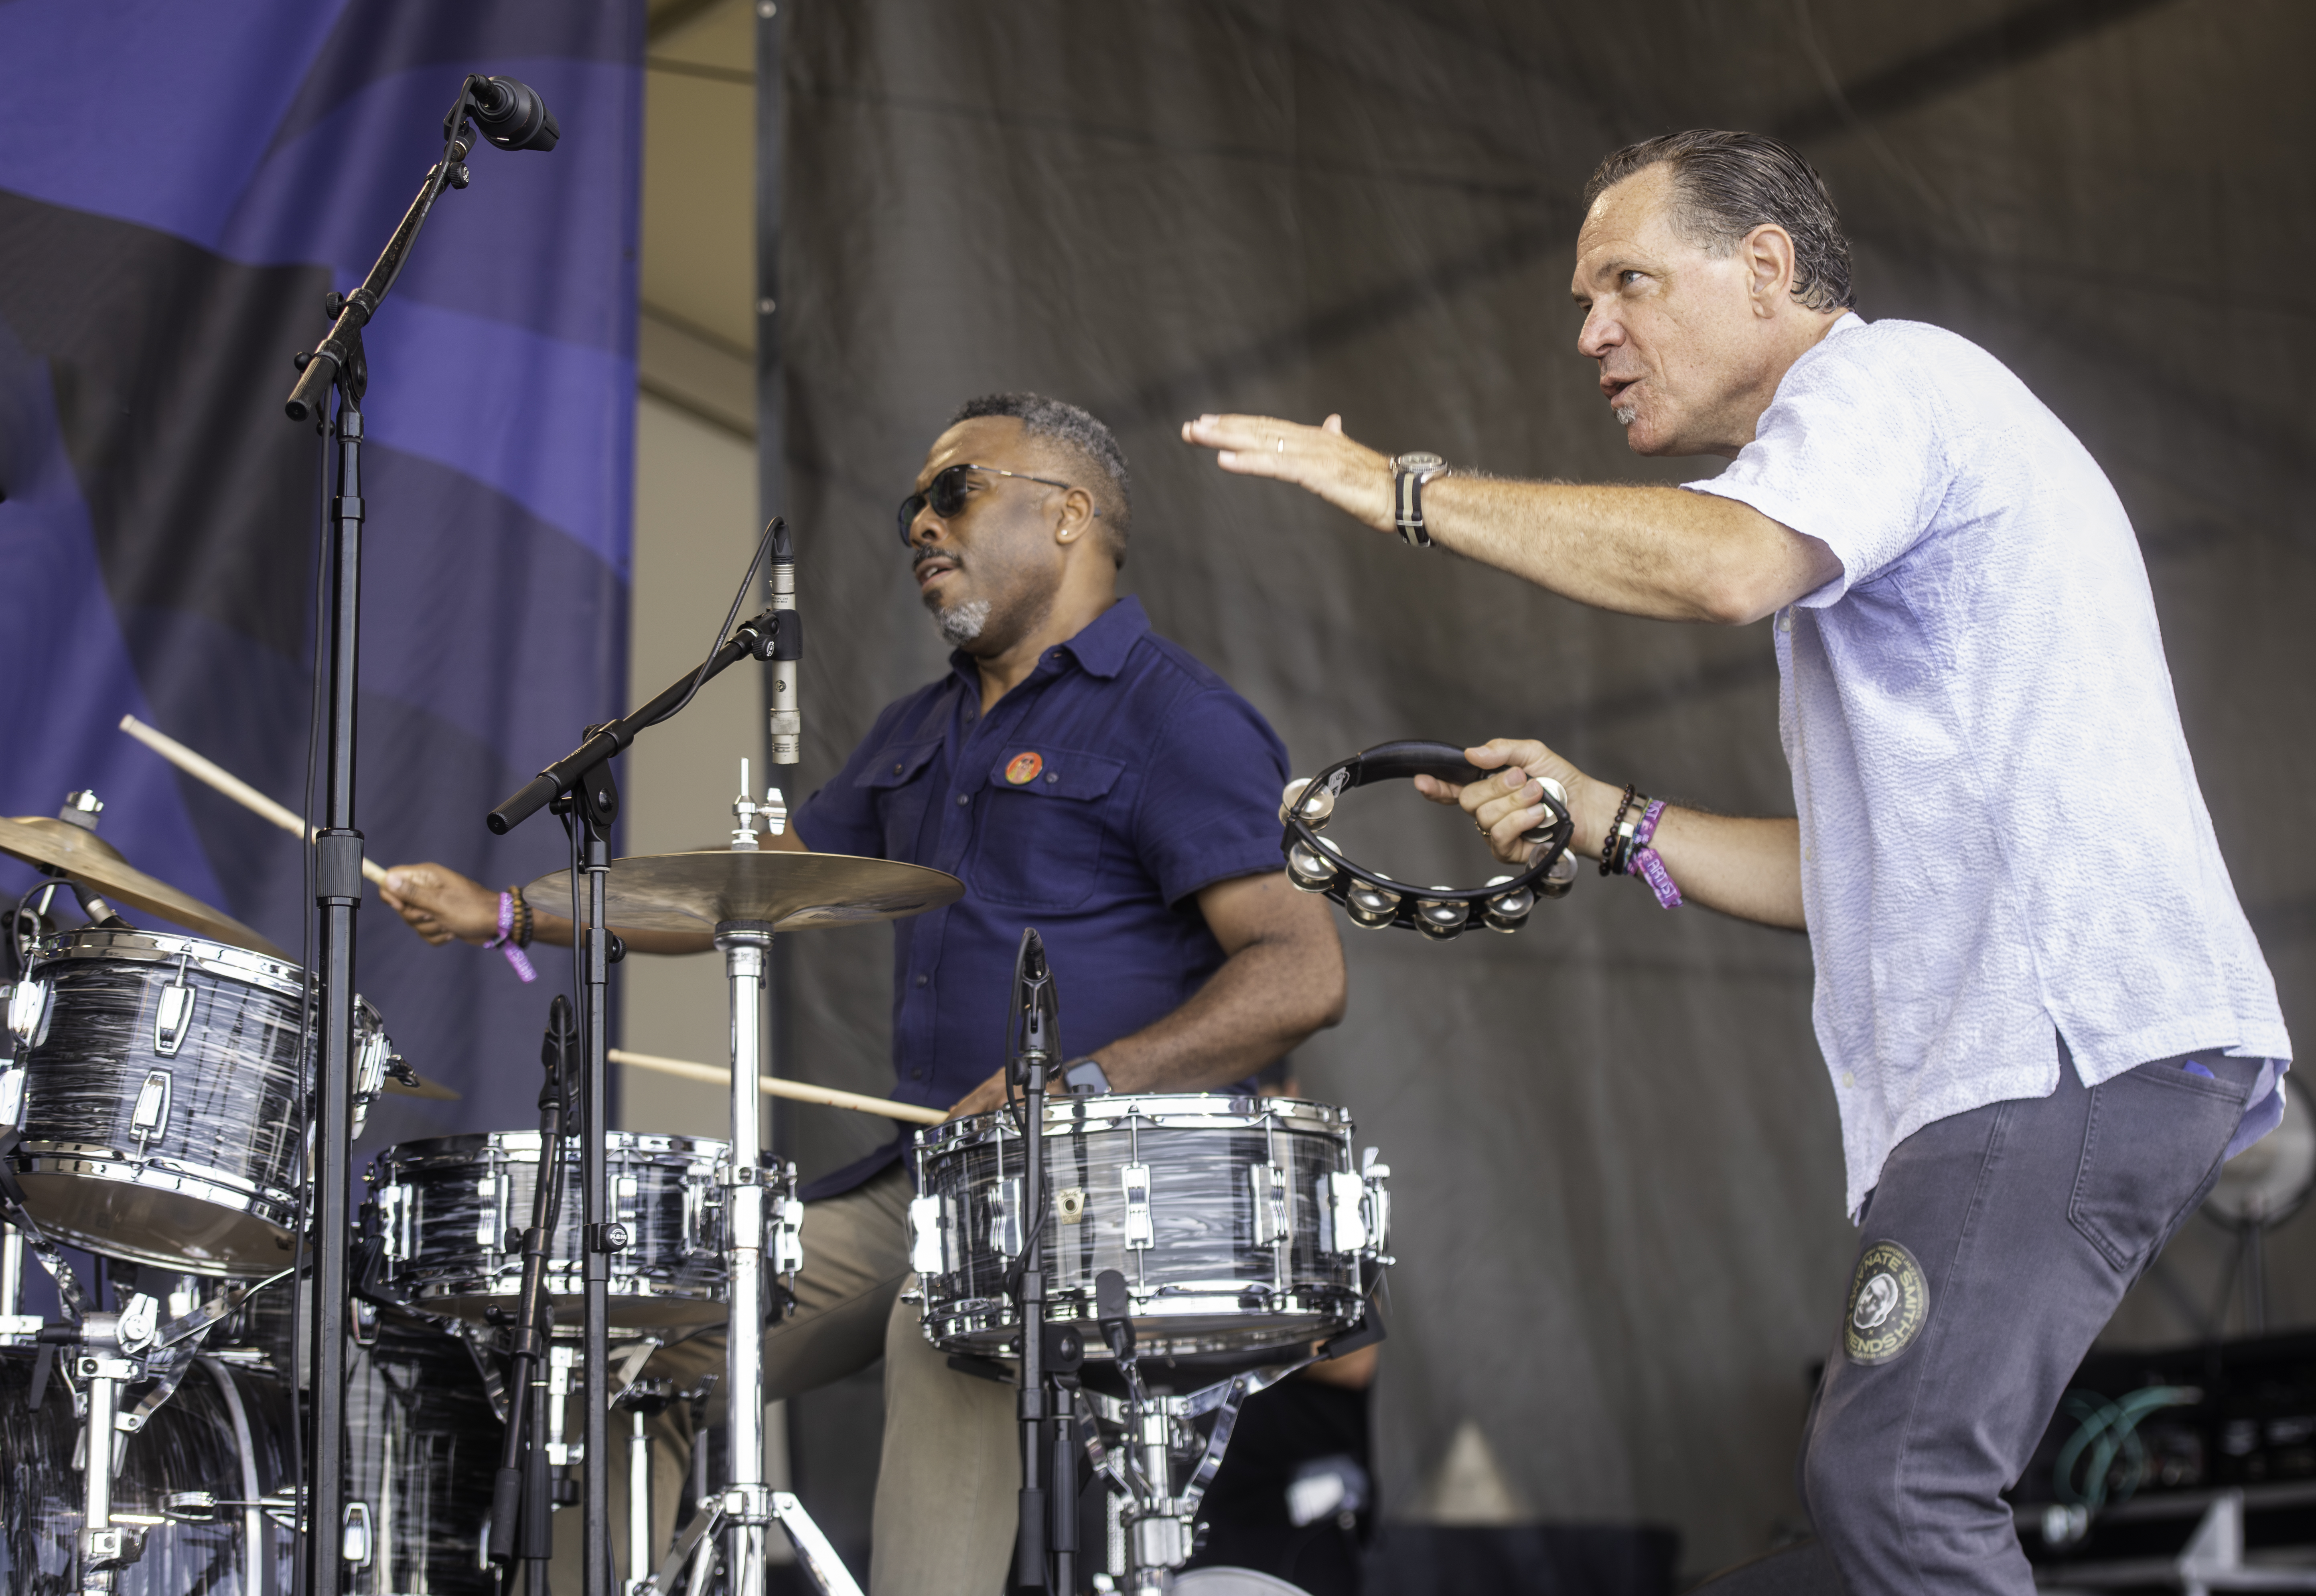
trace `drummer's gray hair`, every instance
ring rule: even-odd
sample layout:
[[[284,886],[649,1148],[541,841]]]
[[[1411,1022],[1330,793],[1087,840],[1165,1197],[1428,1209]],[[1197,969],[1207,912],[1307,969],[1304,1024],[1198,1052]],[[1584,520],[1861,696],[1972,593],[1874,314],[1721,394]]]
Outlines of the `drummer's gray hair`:
[[[1108,425],[1079,406],[1031,392],[1005,392],[981,396],[966,401],[949,418],[948,426],[983,417],[1010,417],[1021,421],[1026,435],[1053,446],[1081,466],[1087,480],[1078,483],[1092,496],[1099,513],[1105,544],[1117,566],[1124,565],[1130,529],[1130,475],[1127,459]]]
[[[1752,133],[1697,129],[1661,137],[1618,149],[1605,158],[1584,186],[1583,201],[1587,212],[1603,191],[1660,163],[1671,168],[1678,230],[1693,245],[1724,257],[1740,239],[1757,227],[1771,223],[1786,230],[1795,248],[1793,297],[1810,310],[1828,312],[1854,307],[1850,249],[1829,190],[1820,174],[1800,155],[1777,139]]]

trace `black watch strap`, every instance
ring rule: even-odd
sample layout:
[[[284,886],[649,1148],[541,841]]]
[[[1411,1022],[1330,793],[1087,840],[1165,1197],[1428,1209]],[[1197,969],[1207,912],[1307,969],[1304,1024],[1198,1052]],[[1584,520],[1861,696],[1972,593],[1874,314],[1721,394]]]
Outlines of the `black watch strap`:
[[[1403,540],[1415,548],[1434,547],[1424,522],[1421,506],[1421,489],[1426,481],[1447,473],[1448,468],[1443,458],[1425,451],[1396,456],[1391,463],[1394,477],[1394,525]]]

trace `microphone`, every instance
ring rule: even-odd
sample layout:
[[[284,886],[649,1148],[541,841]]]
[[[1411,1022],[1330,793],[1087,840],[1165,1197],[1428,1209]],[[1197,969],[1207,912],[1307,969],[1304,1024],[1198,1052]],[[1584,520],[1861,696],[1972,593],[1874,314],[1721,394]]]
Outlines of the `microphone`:
[[[474,120],[485,139],[502,149],[551,151],[559,140],[559,125],[536,90],[517,80],[501,76],[478,79],[474,94]]]
[[[773,526],[771,575],[775,630],[771,664],[770,727],[772,760],[775,764],[791,766],[799,763],[801,713],[797,682],[797,663],[803,655],[802,623],[796,604],[795,561],[790,533],[784,522],[776,520]]]

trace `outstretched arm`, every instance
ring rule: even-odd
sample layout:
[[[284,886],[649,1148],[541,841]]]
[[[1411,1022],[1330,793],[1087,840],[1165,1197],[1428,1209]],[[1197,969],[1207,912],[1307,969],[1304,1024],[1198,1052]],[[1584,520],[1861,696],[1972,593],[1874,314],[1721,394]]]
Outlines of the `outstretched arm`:
[[[454,940],[482,945],[497,935],[498,892],[437,863],[390,867],[380,888],[380,897],[430,944],[440,945]],[[682,954],[713,950],[710,934],[615,929],[622,941],[633,950],[655,954]],[[572,944],[572,922],[534,905],[534,942],[566,948]]]
[[[1348,989],[1340,941],[1326,900],[1294,890],[1280,871],[1225,879],[1198,893],[1199,908],[1227,957],[1222,967],[1189,1001],[1152,1025],[1101,1048],[1095,1055],[1115,1091],[1194,1092],[1243,1079],[1287,1053],[1315,1031],[1341,1021]],[[1002,1071],[987,1079],[951,1110],[958,1116],[991,1110],[1005,1099]]]
[[[1788,930],[1804,930],[1797,821],[1791,818],[1733,818],[1668,805],[1652,842],[1686,900],[1740,918]],[[1487,834],[1490,848],[1500,860],[1525,867],[1529,849],[1519,837],[1544,820],[1539,776],[1558,780],[1567,791],[1575,829],[1572,848],[1596,860],[1622,797],[1622,789],[1589,778],[1543,744],[1535,740],[1495,739],[1465,752],[1472,764],[1498,773],[1462,787],[1426,776],[1416,777],[1417,789],[1435,802],[1459,805]]]
[[[1588,605],[1661,620],[1746,624],[1818,589],[1840,573],[1840,562],[1825,542],[1794,531],[1734,500],[1665,486],[1578,485],[1518,480],[1452,473],[1425,484],[1421,499],[1427,532],[1437,544]],[[1216,450],[1224,470],[1295,483],[1377,531],[1395,535],[1390,458],[1346,437],[1337,415],[1314,427],[1263,416],[1210,414],[1183,425],[1184,441]]]

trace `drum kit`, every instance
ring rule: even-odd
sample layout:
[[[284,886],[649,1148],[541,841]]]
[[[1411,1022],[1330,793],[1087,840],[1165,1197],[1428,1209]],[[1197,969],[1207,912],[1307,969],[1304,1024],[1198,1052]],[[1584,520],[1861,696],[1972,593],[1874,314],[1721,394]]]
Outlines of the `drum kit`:
[[[137,870],[94,834],[102,804],[76,792],[56,820],[0,820],[0,849],[45,872],[13,914],[0,1084],[0,1586],[15,1592],[287,1594],[307,1511],[298,1440],[315,1406],[313,1133],[319,983],[253,930]],[[914,1140],[911,1244],[925,1336],[964,1368],[1020,1381],[1038,1420],[1026,1446],[1039,1575],[1059,1590],[1162,1591],[1196,1548],[1198,1514],[1244,1400],[1306,1362],[1381,1337],[1372,1305],[1388,1259],[1388,1172],[1370,1148],[1355,1167],[1350,1117],[1328,1104],[1226,1093],[1043,1092],[1047,1058],[1034,1044],[1015,1059],[1028,1104],[923,1128]],[[611,925],[711,931],[732,994],[731,1140],[609,1132],[610,1371],[601,1401],[627,1414],[631,1500],[620,1596],[762,1592],[769,1529],[779,1525],[820,1590],[859,1590],[799,1502],[762,1478],[762,1333],[804,1257],[793,1166],[732,1155],[759,1134],[770,952],[778,932],[893,919],[954,902],[964,887],[943,873],[889,861],[762,849],[744,791],[730,847],[614,861],[603,905]],[[520,1562],[539,1581],[549,1512],[596,1462],[566,1430],[568,1409],[592,1402],[577,1349],[586,1257],[579,1203],[575,1031],[557,998],[539,1128],[408,1141],[375,1155],[351,1242],[339,1588],[369,1596],[497,1592]],[[671,1546],[653,1543],[646,1413],[688,1396],[646,1377],[649,1354],[670,1340],[725,1327],[728,1478],[701,1493]],[[358,999],[354,1121],[381,1092],[447,1097],[397,1054],[377,1009]],[[1086,1479],[1101,1487],[1102,1554],[1073,1565]],[[27,1261],[54,1278],[59,1320],[23,1312]],[[543,1492],[511,1512],[503,1480],[511,1453]],[[129,925],[121,906],[166,917],[198,935]],[[525,889],[542,903],[571,891],[567,872]],[[535,1370],[516,1358],[532,1317],[540,1324]],[[58,925],[58,896],[76,897],[88,923]],[[85,1280],[60,1247],[91,1255]]]

